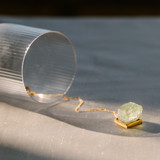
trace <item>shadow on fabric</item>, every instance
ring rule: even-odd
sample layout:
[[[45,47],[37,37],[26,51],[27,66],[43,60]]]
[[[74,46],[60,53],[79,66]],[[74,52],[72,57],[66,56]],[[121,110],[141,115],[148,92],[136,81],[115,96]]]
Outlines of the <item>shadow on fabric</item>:
[[[44,157],[39,155],[33,154],[29,152],[23,151],[9,147],[7,146],[8,147],[0,145],[0,159],[5,160],[10,160],[14,159],[19,160],[26,160],[30,159],[35,160],[53,160],[53,158]],[[55,158],[57,159],[55,160],[61,160],[59,159]]]
[[[94,112],[90,113],[76,113],[74,110],[75,105],[73,101],[73,104],[72,101],[68,102],[63,100],[57,102],[53,105],[49,107],[40,107],[38,103],[36,104],[26,101],[21,101],[17,98],[18,99],[13,98],[15,99],[10,98],[8,102],[9,97],[4,97],[0,96],[0,101],[8,104],[15,107],[21,108],[45,115],[58,120],[66,123],[76,127],[81,128],[92,131],[107,134],[122,136],[133,137],[159,137],[160,135],[160,125],[159,123],[155,123],[148,121],[144,121],[143,124],[129,129],[125,129],[119,126],[114,123],[114,119],[110,114]],[[98,115],[102,115],[100,116],[97,118]]]

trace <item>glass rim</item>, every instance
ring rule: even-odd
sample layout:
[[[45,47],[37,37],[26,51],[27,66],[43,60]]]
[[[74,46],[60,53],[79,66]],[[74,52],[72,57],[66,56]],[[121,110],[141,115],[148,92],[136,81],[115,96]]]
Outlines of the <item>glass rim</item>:
[[[56,31],[46,30],[46,31],[40,34],[31,41],[29,45],[26,49],[23,57],[21,68],[22,79],[23,85],[25,89],[25,90],[31,99],[36,102],[46,104],[52,104],[55,102],[49,102],[49,103],[36,100],[33,96],[29,94],[26,88],[24,80],[24,62],[28,52],[32,46],[37,40],[43,36],[45,36],[47,34],[56,34],[61,36],[66,39],[68,43],[72,48],[72,50],[74,58],[74,71],[70,82],[67,88],[65,89],[63,94],[66,94],[70,88],[75,78],[77,69],[77,57],[75,49],[71,41],[67,36],[62,33],[58,31]]]

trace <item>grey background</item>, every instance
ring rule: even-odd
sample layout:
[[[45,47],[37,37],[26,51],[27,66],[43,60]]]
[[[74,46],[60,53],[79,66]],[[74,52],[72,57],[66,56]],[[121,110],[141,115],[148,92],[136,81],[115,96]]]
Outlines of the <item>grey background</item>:
[[[79,96],[85,100],[84,109],[88,108],[101,107],[117,111],[117,108],[122,104],[131,101],[142,105],[144,109],[143,114],[143,124],[128,130],[122,128],[114,124],[113,120],[114,118],[111,114],[99,112],[78,114],[73,111],[78,102],[72,101],[68,102],[62,101],[50,107],[43,108],[38,105],[29,103],[18,99],[13,99],[1,96],[0,111],[0,159],[32,160],[43,159],[67,160],[75,159],[79,160],[84,159],[111,159],[115,160],[128,159],[132,160],[141,159],[148,159],[160,160],[159,150],[160,140],[160,116],[159,118],[160,109],[159,105],[160,101],[160,52],[160,34],[159,30],[160,26],[160,18],[46,18],[42,18],[34,17],[32,18],[0,17],[0,22],[6,22],[22,24],[46,29],[57,30],[67,35],[73,43],[77,52],[78,64],[76,78],[71,88],[67,94],[69,96]]]

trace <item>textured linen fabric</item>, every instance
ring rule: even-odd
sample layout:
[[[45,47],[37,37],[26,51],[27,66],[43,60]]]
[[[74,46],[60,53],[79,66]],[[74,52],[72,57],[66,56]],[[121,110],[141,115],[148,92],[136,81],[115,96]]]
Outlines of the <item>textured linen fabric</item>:
[[[70,96],[79,96],[86,101],[82,109],[86,109],[99,107],[117,111],[118,107],[124,103],[132,101],[143,106],[143,124],[127,130],[118,126],[113,122],[114,118],[112,114],[104,112],[80,113],[73,112],[78,102],[74,101],[61,101],[50,107],[41,107],[37,104],[33,104],[17,99],[8,98],[2,95],[0,97],[0,159],[7,160],[73,160],[90,160],[107,160],[125,160],[129,159],[132,160],[143,159],[148,160],[152,159],[156,160],[160,159],[159,147],[160,143],[160,70],[160,18],[68,18],[12,17],[0,16],[0,22],[15,23],[47,29],[60,31],[68,36],[72,41],[77,53],[78,64],[76,78],[67,95]]]

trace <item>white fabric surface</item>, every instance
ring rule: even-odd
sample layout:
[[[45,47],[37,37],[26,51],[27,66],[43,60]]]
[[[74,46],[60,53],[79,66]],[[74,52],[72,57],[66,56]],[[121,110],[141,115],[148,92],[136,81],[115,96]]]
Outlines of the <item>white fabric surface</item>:
[[[74,82],[71,88],[67,94],[69,96],[79,96],[85,100],[85,104],[82,109],[100,107],[115,110],[122,104],[131,101],[142,105],[144,109],[143,114],[143,124],[134,128],[127,130],[116,125],[113,121],[114,118],[112,114],[100,112],[75,114],[74,109],[78,102],[73,101],[56,103],[53,107],[41,108],[37,105],[15,99],[11,99],[1,96],[0,111],[0,159],[7,160],[52,160],[83,160],[98,160],[123,160],[151,159],[160,160],[159,148],[160,144],[160,109],[159,105],[160,101],[160,34],[159,30],[160,26],[160,18],[36,18],[0,17],[0,22],[6,22],[22,24],[46,29],[57,30],[67,35],[73,43],[77,52],[78,62],[77,74]]]

